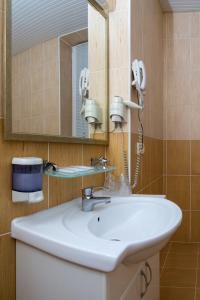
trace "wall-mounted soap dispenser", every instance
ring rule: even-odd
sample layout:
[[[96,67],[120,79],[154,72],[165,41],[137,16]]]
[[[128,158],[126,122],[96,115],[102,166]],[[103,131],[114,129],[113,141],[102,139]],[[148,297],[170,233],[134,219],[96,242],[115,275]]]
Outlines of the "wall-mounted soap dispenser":
[[[44,198],[42,189],[43,177],[43,161],[41,158],[33,157],[18,157],[12,159],[12,202],[23,202],[34,203],[42,201]]]

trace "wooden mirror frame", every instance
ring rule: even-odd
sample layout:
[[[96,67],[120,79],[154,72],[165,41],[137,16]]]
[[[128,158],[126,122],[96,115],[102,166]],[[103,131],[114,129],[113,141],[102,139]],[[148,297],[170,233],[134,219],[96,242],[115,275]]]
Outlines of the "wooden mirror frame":
[[[105,59],[107,64],[106,83],[107,81],[107,129],[107,140],[101,140],[85,138],[67,137],[52,136],[32,134],[20,134],[12,133],[12,92],[11,75],[12,71],[11,54],[11,0],[4,0],[4,10],[5,10],[3,26],[3,64],[2,68],[3,74],[3,92],[4,114],[4,139],[10,141],[21,141],[44,142],[71,143],[86,144],[91,144],[108,145],[109,141],[109,86],[108,82],[109,62],[109,42],[108,44],[109,26],[108,13],[94,0],[88,0],[88,4],[89,3],[105,18],[107,35],[106,43],[107,51],[107,55]]]

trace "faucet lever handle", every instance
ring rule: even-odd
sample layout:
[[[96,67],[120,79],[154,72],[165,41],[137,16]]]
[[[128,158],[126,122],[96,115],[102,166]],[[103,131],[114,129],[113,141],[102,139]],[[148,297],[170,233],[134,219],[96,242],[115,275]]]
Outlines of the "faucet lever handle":
[[[82,196],[87,198],[91,198],[93,196],[93,192],[94,188],[92,187],[85,187],[87,188],[83,188],[82,191]]]

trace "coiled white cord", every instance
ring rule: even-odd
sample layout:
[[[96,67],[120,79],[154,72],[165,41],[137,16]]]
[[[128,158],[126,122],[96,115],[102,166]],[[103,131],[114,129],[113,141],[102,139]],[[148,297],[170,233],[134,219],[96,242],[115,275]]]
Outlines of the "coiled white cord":
[[[136,160],[136,165],[135,170],[134,181],[132,187],[133,190],[135,190],[135,189],[138,185],[138,181],[141,169],[141,165],[143,149],[144,146],[143,141],[143,129],[140,129],[139,127],[138,132],[138,142],[141,146],[142,144],[142,148],[137,151]]]
[[[143,110],[139,110],[138,113],[138,119],[140,128],[139,126],[138,129],[138,136],[139,150],[137,146],[136,162],[136,166],[135,170],[134,181],[132,186],[133,192],[135,189],[138,185],[138,179],[141,171],[141,167],[142,155],[144,152],[144,132],[143,125],[141,117],[142,117]],[[139,101],[139,96],[137,93],[138,99],[138,103]]]
[[[125,143],[124,142],[124,133],[122,128],[123,137],[122,146],[123,147],[122,150],[122,155],[123,167],[124,175],[128,180],[129,175],[128,160],[127,152],[126,151],[124,147]]]

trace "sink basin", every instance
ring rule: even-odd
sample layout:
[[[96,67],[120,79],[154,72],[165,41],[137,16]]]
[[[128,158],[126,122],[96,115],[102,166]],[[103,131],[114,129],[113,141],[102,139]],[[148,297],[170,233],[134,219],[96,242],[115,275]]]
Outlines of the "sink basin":
[[[181,223],[182,217],[182,213],[179,207],[172,202],[162,198],[154,197],[113,197],[110,204],[96,206],[93,212],[81,212],[81,200],[77,199],[67,203],[26,217],[18,218],[12,221],[12,237],[65,260],[102,271],[107,272],[113,271],[120,263],[137,263],[146,259],[154,255],[165,245]]]

